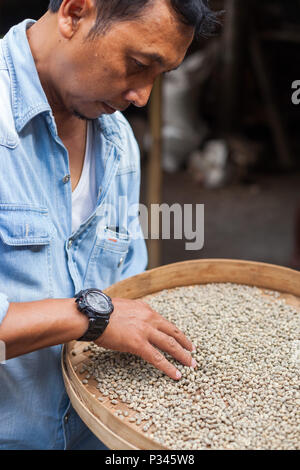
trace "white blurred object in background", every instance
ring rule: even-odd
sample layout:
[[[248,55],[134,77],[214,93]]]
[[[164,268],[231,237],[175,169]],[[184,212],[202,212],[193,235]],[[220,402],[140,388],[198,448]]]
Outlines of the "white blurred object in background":
[[[198,51],[188,57],[178,69],[166,75],[163,84],[163,151],[162,166],[165,171],[172,172],[179,170],[184,162],[188,160],[189,155],[199,146],[207,132],[207,128],[201,118],[199,110],[199,100],[201,93],[203,84],[210,74],[213,66],[216,46],[213,43],[203,51]]]
[[[229,165],[228,167],[229,152],[228,147],[225,141],[221,140],[212,140],[205,143],[203,150],[197,150],[190,155],[189,162],[189,171],[192,172],[194,179],[208,188],[215,188],[223,186],[228,177]]]

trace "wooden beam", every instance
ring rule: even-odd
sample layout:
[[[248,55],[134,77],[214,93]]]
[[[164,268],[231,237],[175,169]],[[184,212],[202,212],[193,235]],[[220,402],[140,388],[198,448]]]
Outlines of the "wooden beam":
[[[149,215],[151,215],[151,204],[160,204],[162,200],[162,164],[161,166],[162,155],[162,77],[159,77],[154,85],[150,101],[150,116],[151,140],[151,150],[149,153],[147,172],[147,204]],[[148,267],[151,269],[160,266],[161,262],[161,243],[160,239],[155,239],[151,240],[151,233],[150,226],[159,238],[159,226],[154,227],[150,216],[149,220],[149,229],[148,252],[149,260]]]
[[[290,168],[293,164],[293,160],[290,152],[288,140],[286,133],[275,98],[272,88],[272,83],[269,75],[259,39],[255,32],[252,32],[250,40],[250,48],[251,58],[257,81],[265,106],[271,132],[273,137],[274,145],[278,155],[278,159],[284,169]]]
[[[242,93],[244,68],[245,62],[245,53],[247,42],[247,35],[248,15],[249,7],[248,2],[241,0],[226,0],[225,7],[226,14],[221,45],[221,73],[220,96],[219,127],[221,133],[230,133],[239,125],[239,109],[241,101],[240,98]]]

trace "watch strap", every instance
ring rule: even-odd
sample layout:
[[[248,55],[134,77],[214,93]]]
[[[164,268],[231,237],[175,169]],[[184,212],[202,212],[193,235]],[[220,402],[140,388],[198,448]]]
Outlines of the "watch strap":
[[[88,329],[87,330],[84,335],[77,339],[77,341],[84,341],[89,342],[97,340],[103,333],[109,323],[109,320],[102,319],[98,318],[88,317],[89,323]]]

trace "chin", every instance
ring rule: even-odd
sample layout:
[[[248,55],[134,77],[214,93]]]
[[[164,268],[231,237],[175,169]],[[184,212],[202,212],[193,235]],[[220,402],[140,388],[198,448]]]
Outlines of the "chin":
[[[72,113],[74,116],[81,120],[90,121],[92,121],[101,116],[97,115],[96,115],[92,117],[90,116],[86,116],[86,115],[82,113],[77,110],[73,110]]]
[[[90,111],[86,110],[84,111],[74,107],[73,108],[71,113],[79,119],[87,121],[91,121],[96,119],[103,115],[109,115],[114,114],[117,110],[102,102],[97,102],[96,106],[90,107]]]

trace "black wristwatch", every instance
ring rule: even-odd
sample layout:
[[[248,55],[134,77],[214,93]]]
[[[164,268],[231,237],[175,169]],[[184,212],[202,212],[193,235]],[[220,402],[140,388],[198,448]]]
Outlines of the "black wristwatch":
[[[114,309],[111,298],[98,289],[94,288],[80,291],[79,293],[75,295],[75,300],[78,310],[87,316],[89,320],[89,327],[85,334],[76,341],[87,341],[89,342],[94,341],[102,335],[109,322],[110,316]]]

